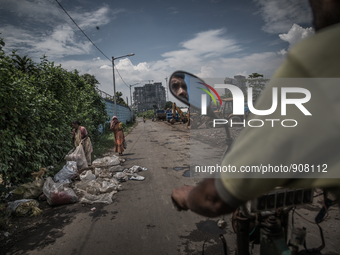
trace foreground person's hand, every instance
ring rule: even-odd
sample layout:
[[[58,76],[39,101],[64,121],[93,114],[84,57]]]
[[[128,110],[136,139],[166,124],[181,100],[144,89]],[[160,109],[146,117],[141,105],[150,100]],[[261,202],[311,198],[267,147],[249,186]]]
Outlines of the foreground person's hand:
[[[184,210],[188,210],[189,208],[187,203],[189,194],[194,188],[194,186],[183,186],[179,188],[173,190],[171,196],[173,203],[175,207],[178,211]]]

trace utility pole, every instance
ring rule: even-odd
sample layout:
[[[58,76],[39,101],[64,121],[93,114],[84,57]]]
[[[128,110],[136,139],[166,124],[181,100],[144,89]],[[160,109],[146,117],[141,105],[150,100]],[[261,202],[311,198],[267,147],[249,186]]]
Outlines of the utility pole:
[[[114,94],[114,98],[115,112],[115,116],[117,116],[117,111],[116,96],[116,90],[115,81],[115,77],[114,62],[114,58],[112,55],[112,60],[113,76],[113,80]]]
[[[166,92],[166,101],[170,100],[169,99],[168,92],[168,88],[167,83],[168,77],[165,78],[166,82],[165,86]]]
[[[133,56],[136,54],[133,53],[119,57],[115,58],[112,55],[112,60],[113,76],[113,80],[114,94],[114,98],[115,112],[115,116],[117,116],[117,111],[116,96],[116,92],[115,79],[114,60],[121,58]]]

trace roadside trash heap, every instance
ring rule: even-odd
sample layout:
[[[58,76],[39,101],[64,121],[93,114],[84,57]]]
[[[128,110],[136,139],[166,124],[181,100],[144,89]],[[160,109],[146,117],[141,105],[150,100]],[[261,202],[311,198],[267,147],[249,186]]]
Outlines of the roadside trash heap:
[[[68,154],[65,159],[72,159],[75,161],[67,161],[63,167],[53,178],[49,177],[46,180],[42,179],[38,179],[32,182],[23,184],[10,192],[13,198],[17,199],[13,202],[8,202],[7,209],[10,215],[23,216],[37,216],[42,212],[39,208],[39,204],[37,200],[46,200],[49,205],[54,206],[79,202],[89,204],[101,203],[110,204],[113,202],[113,195],[122,190],[121,183],[130,180],[142,181],[146,178],[136,173],[148,170],[135,165],[130,168],[125,168],[121,165],[126,161],[116,156],[109,156],[97,159],[93,162],[91,167],[84,167],[84,155],[80,153],[76,150],[77,155],[73,155]]]

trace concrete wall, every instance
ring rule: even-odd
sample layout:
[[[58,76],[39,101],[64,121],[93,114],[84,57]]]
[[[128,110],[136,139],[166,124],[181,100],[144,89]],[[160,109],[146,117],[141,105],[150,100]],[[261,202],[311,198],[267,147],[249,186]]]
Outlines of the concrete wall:
[[[121,105],[117,103],[117,117],[119,121],[126,123],[127,121],[131,121],[132,117],[132,112],[131,112],[129,107]],[[108,99],[102,99],[104,100],[106,105],[106,109],[107,113],[111,121],[111,119],[115,114],[115,107],[114,102]]]
[[[129,107],[122,105],[117,103],[117,117],[120,122],[126,123],[127,121],[131,121],[133,117],[133,114]],[[115,115],[115,108],[114,101],[108,100],[110,99],[103,99],[106,105],[106,112],[110,119],[108,122],[109,123],[114,115]],[[100,129],[100,132],[104,131],[103,130],[102,126]]]

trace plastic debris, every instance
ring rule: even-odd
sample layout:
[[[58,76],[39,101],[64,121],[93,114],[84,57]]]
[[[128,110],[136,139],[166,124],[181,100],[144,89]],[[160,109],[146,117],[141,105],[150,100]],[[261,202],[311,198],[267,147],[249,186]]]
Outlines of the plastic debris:
[[[24,184],[15,189],[12,193],[17,196],[17,198],[29,199],[33,199],[38,197],[42,192],[43,187],[45,180],[35,180],[35,181],[27,183]]]
[[[42,211],[39,208],[39,204],[36,200],[30,199],[20,199],[22,200],[17,200],[13,202],[9,202],[8,205],[8,209],[10,213],[10,214],[14,214],[17,216],[22,217],[30,215],[31,217],[39,215]]]
[[[96,167],[106,167],[119,165],[120,163],[119,157],[118,157],[114,155],[113,156],[109,156],[102,158],[97,159],[92,162],[92,166],[93,165]]]
[[[92,172],[91,170],[87,170],[85,174],[81,174],[80,177],[80,178],[82,181],[91,180],[95,180],[96,178],[96,177]]]
[[[54,176],[54,181],[57,182],[64,183],[68,183],[72,182],[70,180],[75,177],[77,176],[77,162],[73,161],[67,161],[63,168]]]
[[[4,235],[5,237],[9,237],[9,232],[5,232]]]
[[[115,177],[118,181],[123,182],[128,180],[128,177],[126,173],[122,172],[118,172],[114,175],[114,179]]]
[[[78,164],[77,165],[78,170],[80,170],[88,167],[87,161],[85,155],[82,144],[80,144],[72,153],[72,149],[65,157],[65,160],[68,161],[74,161]]]
[[[98,195],[94,195],[84,192],[82,198],[78,201],[81,203],[93,204],[96,203],[110,204],[113,202],[112,198],[115,193],[117,193],[117,191],[112,191],[111,193],[107,193]]]
[[[136,174],[130,177],[128,178],[131,180],[133,180],[142,181],[146,178],[144,177]]]
[[[91,208],[91,211],[95,211],[96,209],[96,207]]]
[[[76,195],[72,189],[64,186],[65,185],[67,184],[63,183],[54,183],[54,182],[50,176],[46,180],[43,188],[43,192],[46,197],[47,201],[50,205],[58,205],[74,203],[78,200]]]

